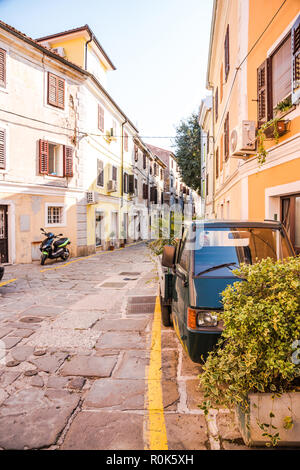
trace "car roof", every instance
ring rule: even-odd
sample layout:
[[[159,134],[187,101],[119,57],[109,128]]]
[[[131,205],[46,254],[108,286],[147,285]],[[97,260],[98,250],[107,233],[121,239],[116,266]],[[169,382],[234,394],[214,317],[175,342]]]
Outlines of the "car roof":
[[[191,225],[196,225],[203,226],[206,228],[224,228],[229,227],[229,228],[233,227],[242,228],[277,228],[277,229],[282,227],[281,221],[269,220],[263,220],[265,221],[257,220],[258,221],[252,220],[233,220],[219,219],[221,220],[215,219],[199,219],[197,220],[190,221],[184,224],[188,226]]]

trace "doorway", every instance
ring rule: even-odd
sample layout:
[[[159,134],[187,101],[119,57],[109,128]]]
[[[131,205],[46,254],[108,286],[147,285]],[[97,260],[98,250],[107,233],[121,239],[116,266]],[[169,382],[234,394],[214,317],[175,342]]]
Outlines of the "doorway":
[[[99,247],[103,245],[104,235],[104,213],[101,211],[96,211],[95,231],[96,232],[95,236],[96,240],[96,247]]]
[[[8,206],[6,205],[0,205],[0,262],[3,263],[8,263]]]
[[[296,195],[285,196],[281,198],[281,220],[284,225],[286,229],[296,254],[300,254],[300,194],[294,194]]]

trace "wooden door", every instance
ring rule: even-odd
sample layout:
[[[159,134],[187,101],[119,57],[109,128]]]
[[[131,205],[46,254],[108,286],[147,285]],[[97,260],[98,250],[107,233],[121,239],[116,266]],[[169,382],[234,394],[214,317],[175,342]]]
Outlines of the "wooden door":
[[[4,205],[0,205],[0,262],[3,263],[7,263],[8,261],[8,219],[7,215],[8,213],[8,206]]]

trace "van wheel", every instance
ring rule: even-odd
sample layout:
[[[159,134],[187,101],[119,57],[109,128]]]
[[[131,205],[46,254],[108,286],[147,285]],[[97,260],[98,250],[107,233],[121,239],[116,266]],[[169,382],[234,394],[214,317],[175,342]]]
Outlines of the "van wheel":
[[[161,299],[161,304],[162,322],[163,326],[167,327],[171,326],[171,320],[170,315],[171,311],[170,310],[170,306],[163,305],[162,301]]]

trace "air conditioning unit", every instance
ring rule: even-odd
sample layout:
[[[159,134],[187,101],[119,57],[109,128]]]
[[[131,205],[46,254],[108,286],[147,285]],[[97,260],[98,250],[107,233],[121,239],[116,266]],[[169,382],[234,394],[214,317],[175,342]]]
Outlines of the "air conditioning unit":
[[[56,52],[58,54],[62,57],[64,58],[66,55],[63,47],[55,47],[57,48],[52,48],[52,51]]]
[[[255,125],[255,121],[243,120],[240,125],[233,129],[230,136],[230,153],[231,157],[238,158],[246,158],[250,155],[255,153],[256,145]]]
[[[117,191],[117,182],[114,180],[109,180],[107,183],[107,192],[113,192]]]
[[[99,197],[98,192],[94,191],[90,191],[86,193],[87,197],[87,204],[97,204],[99,199]]]

